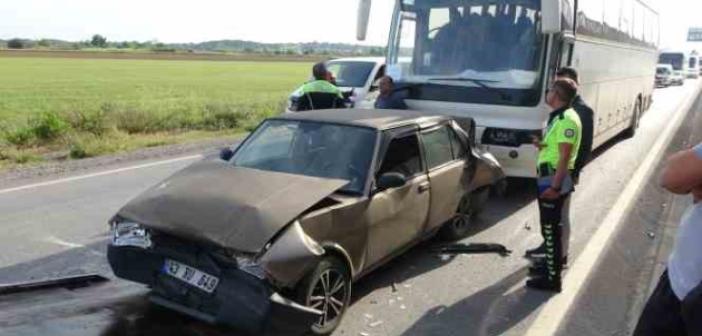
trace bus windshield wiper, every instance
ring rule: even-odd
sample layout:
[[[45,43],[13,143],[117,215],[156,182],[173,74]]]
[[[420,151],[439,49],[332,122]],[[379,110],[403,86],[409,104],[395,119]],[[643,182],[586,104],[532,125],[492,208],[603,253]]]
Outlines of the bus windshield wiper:
[[[486,82],[498,82],[496,81],[479,79],[463,77],[437,77],[433,78],[426,79],[429,81],[449,81],[470,82],[475,84],[482,88],[483,88],[496,94],[504,101],[510,101],[511,99],[510,95],[506,94],[503,90],[487,85]]]

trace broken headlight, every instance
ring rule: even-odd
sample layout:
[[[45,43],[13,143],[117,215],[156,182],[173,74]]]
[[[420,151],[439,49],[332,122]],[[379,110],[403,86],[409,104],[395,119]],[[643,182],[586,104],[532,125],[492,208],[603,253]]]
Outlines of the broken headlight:
[[[265,279],[265,272],[256,258],[255,255],[251,255],[233,252],[229,252],[231,257],[236,260],[238,268],[243,271],[257,278],[261,279]]]
[[[131,222],[117,222],[112,224],[111,236],[112,238],[111,244],[115,246],[127,246],[138,247],[146,249],[152,247],[151,237],[149,231],[139,224]]]

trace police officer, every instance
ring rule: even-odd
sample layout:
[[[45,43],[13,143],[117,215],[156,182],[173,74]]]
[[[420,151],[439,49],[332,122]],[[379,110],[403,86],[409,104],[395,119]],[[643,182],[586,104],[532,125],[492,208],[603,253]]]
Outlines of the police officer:
[[[576,95],[571,105],[580,118],[582,126],[582,136],[573,173],[573,179],[576,186],[579,182],[579,178],[582,170],[588,162],[590,158],[593,144],[594,122],[594,113],[592,108],[590,108],[580,95]],[[562,67],[556,73],[555,79],[570,79],[579,85],[579,76],[577,70],[571,67]],[[563,251],[568,251],[570,236],[570,231],[569,222],[565,221],[562,230]],[[543,243],[539,247],[526,251],[526,257],[537,258],[543,259],[545,255],[545,246]],[[564,211],[568,211],[569,205],[567,202],[564,206]],[[563,255],[564,262],[567,262],[567,255]]]
[[[526,285],[530,288],[559,292],[561,291],[561,274],[563,263],[563,258],[568,252],[563,250],[562,237],[562,225],[568,220],[568,212],[563,206],[568,204],[573,189],[572,174],[575,168],[575,164],[582,137],[582,126],[578,114],[572,109],[571,105],[577,93],[577,84],[569,79],[557,79],[546,93],[546,103],[555,110],[550,114],[548,126],[542,141],[535,140],[535,145],[539,150],[537,171],[539,176],[537,185],[539,192],[538,200],[541,226],[546,248],[545,261],[542,267],[532,269],[532,278],[527,281]]]
[[[342,107],[344,102],[344,97],[342,92],[333,82],[333,75],[328,71],[324,62],[321,62],[314,65],[312,70],[314,79],[304,84],[293,93],[292,100],[298,101],[298,105],[307,104],[312,105],[302,109],[312,109],[336,107]],[[325,98],[326,102],[312,101],[312,94],[320,94]]]

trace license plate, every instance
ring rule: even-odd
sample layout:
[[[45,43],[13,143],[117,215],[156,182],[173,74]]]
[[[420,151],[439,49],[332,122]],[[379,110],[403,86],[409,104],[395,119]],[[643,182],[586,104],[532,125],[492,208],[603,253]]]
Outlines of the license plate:
[[[217,287],[219,280],[218,278],[195,268],[173,260],[166,259],[164,265],[163,272],[171,276],[187,283],[208,293],[212,293]]]

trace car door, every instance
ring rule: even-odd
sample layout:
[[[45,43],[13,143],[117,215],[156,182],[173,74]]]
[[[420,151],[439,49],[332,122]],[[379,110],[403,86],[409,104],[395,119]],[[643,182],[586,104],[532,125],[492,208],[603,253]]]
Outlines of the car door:
[[[429,208],[429,183],[421,158],[420,143],[416,128],[409,132],[405,132],[392,137],[382,155],[376,175],[376,179],[383,174],[389,172],[395,172],[403,174],[408,182],[402,187],[385,190],[375,190],[371,198],[368,211],[369,219],[367,265],[371,265],[379,261],[413,241],[419,234],[425,225]]]
[[[466,169],[467,165],[467,150],[458,138],[453,129],[447,123],[440,126],[421,131],[421,137],[425,159],[428,170],[428,175],[430,186],[430,205],[429,216],[425,230],[426,232],[439,227],[454,216],[459,203],[466,191],[465,179],[469,179],[470,171]]]

